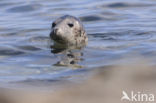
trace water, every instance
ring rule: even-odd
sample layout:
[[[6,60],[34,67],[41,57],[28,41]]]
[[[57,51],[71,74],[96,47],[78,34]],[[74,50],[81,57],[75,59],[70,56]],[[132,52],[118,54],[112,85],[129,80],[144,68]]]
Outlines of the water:
[[[16,0],[12,1],[8,0],[1,0],[0,3],[0,79],[1,85],[6,84],[8,87],[8,84],[16,84],[35,85],[36,81],[38,86],[40,84],[48,85],[46,84],[51,83],[58,81],[65,81],[72,82],[79,81],[80,78],[85,78],[88,71],[93,68],[97,68],[102,66],[115,65],[119,59],[121,59],[126,55],[136,53],[146,58],[150,58],[154,61],[156,58],[156,44],[156,28],[156,1],[154,0],[88,0],[45,0]],[[82,21],[89,37],[89,41],[88,45],[85,49],[81,51],[84,54],[80,57],[83,59],[77,63],[82,67],[75,68],[71,66],[58,66],[54,64],[61,60],[63,54],[55,54],[51,53],[51,49],[49,47],[49,35],[52,21],[61,16],[66,14],[69,14],[80,18]]]

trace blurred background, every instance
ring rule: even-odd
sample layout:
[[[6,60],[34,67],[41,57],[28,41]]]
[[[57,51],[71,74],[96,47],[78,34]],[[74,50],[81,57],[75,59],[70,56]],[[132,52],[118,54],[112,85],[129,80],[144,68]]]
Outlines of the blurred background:
[[[120,65],[128,63],[135,63],[134,59],[138,56],[148,61],[150,66],[155,66],[156,54],[156,28],[156,0],[77,0],[79,1],[73,0],[0,0],[0,87],[21,88],[29,86],[33,87],[46,88],[46,90],[48,86],[55,88],[59,87],[63,83],[78,83],[89,77],[88,72],[96,69],[97,68]],[[62,59],[63,54],[52,54],[49,45],[49,35],[51,28],[51,23],[57,18],[66,14],[72,15],[81,19],[86,30],[89,38],[89,42],[86,48],[82,51],[83,55],[81,56],[82,60],[77,63],[80,66],[76,67],[70,66],[56,66],[55,64]],[[121,60],[126,57],[131,58],[131,59]],[[138,60],[141,61],[142,59]]]

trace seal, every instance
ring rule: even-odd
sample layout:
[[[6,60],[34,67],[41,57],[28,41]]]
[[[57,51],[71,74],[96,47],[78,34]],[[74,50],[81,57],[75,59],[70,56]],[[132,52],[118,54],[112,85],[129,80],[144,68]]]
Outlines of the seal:
[[[54,42],[54,47],[56,48],[67,47],[74,46],[79,47],[86,46],[86,45],[88,42],[88,38],[84,28],[83,25],[79,19],[73,16],[68,15],[64,15],[66,16],[63,16],[55,20],[52,24],[51,30],[50,37]]]

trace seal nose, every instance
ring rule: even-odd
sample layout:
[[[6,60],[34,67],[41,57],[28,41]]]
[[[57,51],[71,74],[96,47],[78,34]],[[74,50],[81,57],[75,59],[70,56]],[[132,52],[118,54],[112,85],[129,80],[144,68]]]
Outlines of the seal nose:
[[[58,28],[54,28],[52,32],[50,34],[51,39],[56,40],[62,40],[62,38],[60,34],[60,29]]]
[[[53,32],[55,33],[53,34],[56,34],[58,33],[58,28],[57,28],[56,29],[55,28]]]
[[[56,38],[57,34],[58,36],[58,28],[55,28],[55,30],[54,28],[50,34],[50,36],[52,39]]]

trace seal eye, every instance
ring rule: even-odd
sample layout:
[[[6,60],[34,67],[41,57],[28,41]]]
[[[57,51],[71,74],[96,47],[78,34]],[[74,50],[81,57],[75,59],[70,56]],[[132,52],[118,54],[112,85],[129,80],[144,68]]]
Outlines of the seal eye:
[[[56,26],[56,23],[52,23],[52,28]]]
[[[69,27],[73,27],[74,25],[70,23],[68,25]]]

